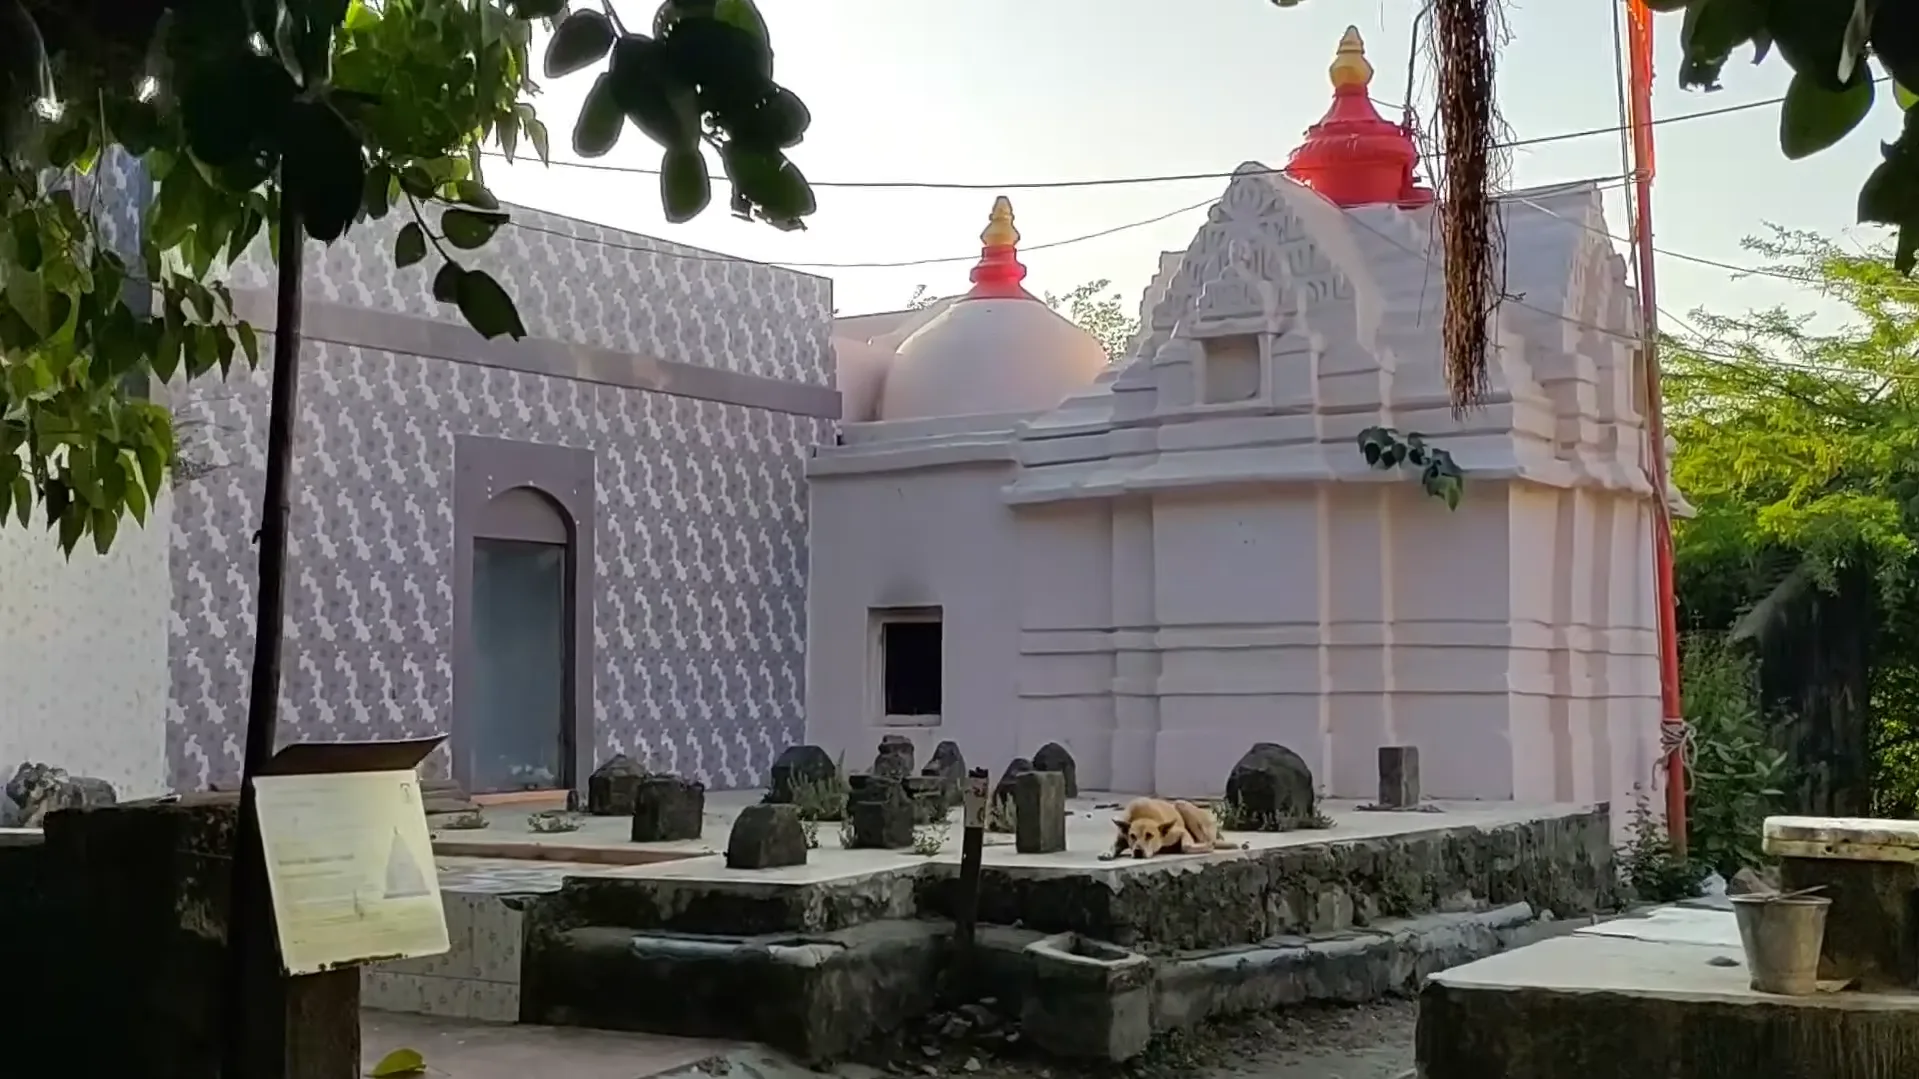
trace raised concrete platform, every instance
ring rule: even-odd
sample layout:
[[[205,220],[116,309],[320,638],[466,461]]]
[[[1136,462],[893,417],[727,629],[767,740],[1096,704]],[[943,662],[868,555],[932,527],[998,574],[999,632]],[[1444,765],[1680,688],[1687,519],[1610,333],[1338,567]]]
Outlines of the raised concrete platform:
[[[365,975],[367,1006],[479,1019],[590,1026],[770,1042],[808,1059],[830,1056],[925,1011],[950,954],[959,830],[936,852],[840,850],[837,824],[825,824],[807,865],[762,871],[728,870],[719,852],[736,813],[757,798],[749,793],[712,797],[704,840],[690,844],[630,844],[624,819],[587,819],[575,833],[531,833],[523,809],[491,809],[492,828],[443,834],[439,862],[454,949],[446,956],[381,965]],[[1309,1000],[1361,1000],[1416,989],[1423,975],[1497,951],[1533,928],[1541,912],[1579,916],[1613,900],[1609,818],[1603,807],[1448,803],[1424,812],[1377,812],[1337,803],[1325,807],[1334,827],[1277,834],[1234,834],[1248,849],[1135,861],[1100,861],[1113,836],[1111,817],[1124,796],[1094,794],[1073,802],[1064,853],[1020,856],[1008,836],[988,836],[980,909],[993,996],[1014,1008],[1031,974],[1025,947],[1046,933],[1076,933],[1151,958],[1154,1030],[1174,1029],[1209,1017]],[[448,848],[533,856],[483,859],[445,855]],[[672,860],[620,865],[633,848]]]
[[[1417,1057],[1423,1079],[1796,1079],[1908,1079],[1919,1074],[1919,995],[1840,993],[1795,999],[1752,992],[1733,917],[1729,911],[1663,907],[1647,918],[1625,918],[1441,972],[1430,978],[1420,998]]]

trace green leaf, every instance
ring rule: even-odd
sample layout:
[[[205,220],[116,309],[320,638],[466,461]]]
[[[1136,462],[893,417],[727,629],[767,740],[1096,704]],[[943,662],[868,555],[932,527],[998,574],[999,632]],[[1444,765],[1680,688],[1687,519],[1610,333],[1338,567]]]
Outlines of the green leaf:
[[[711,184],[704,157],[697,148],[676,148],[667,148],[662,161],[660,179],[661,196],[666,218],[672,224],[684,223],[696,218],[711,201]]]
[[[469,324],[485,338],[507,336],[517,340],[526,337],[526,330],[512,300],[494,278],[480,270],[461,272],[456,288],[456,303]]]
[[[461,266],[449,260],[443,264],[436,274],[432,284],[432,294],[436,300],[445,303],[454,303],[458,301],[459,282],[465,271]]]
[[[380,164],[369,169],[366,174],[363,201],[364,208],[368,217],[375,219],[383,218],[390,209],[390,200],[394,177],[391,168],[385,164]]]
[[[43,277],[40,273],[16,270],[8,275],[5,284],[5,297],[12,308],[36,334],[43,338],[50,336],[54,328],[52,307]]]
[[[359,214],[363,198],[366,167],[360,138],[333,109],[322,101],[303,101],[293,106],[287,140],[285,175],[289,178],[290,190],[308,235],[325,243],[336,241]]]
[[[237,50],[227,58],[209,58],[191,66],[181,88],[180,115],[188,146],[196,158],[218,169],[236,164],[249,156],[256,148],[273,142],[277,132],[285,124],[298,89],[283,66],[271,58]]]
[[[1798,160],[1833,146],[1858,126],[1870,110],[1874,100],[1874,86],[1871,80],[1860,80],[1847,89],[1835,93],[1825,89],[1809,76],[1796,73],[1789,86],[1781,109],[1779,139],[1782,151],[1789,159]]]
[[[525,20],[555,18],[566,9],[566,0],[513,0],[513,11],[516,16]]]
[[[616,145],[625,118],[610,73],[601,73],[583,102],[573,133],[573,148],[580,157],[592,158],[602,156]]]
[[[414,1049],[402,1048],[386,1054],[368,1073],[369,1079],[403,1079],[424,1074],[426,1070],[426,1065],[423,1055]]]
[[[259,361],[259,343],[257,333],[252,325],[243,322],[235,325],[234,332],[242,351],[246,354],[249,366],[257,368]]]
[[[408,222],[396,236],[394,252],[396,268],[407,268],[423,260],[427,253],[427,241],[423,227],[418,221]]]
[[[103,556],[109,553],[117,532],[119,516],[116,508],[99,507],[91,510],[89,516],[96,552]]]
[[[769,37],[767,26],[754,0],[717,0],[714,9],[714,17],[722,23],[750,33],[759,41],[767,41]]]
[[[11,484],[15,516],[19,525],[23,527],[29,524],[31,507],[33,502],[33,493],[30,479],[24,473],[15,477]]]
[[[782,230],[804,228],[802,219],[816,210],[814,195],[803,174],[781,153],[759,151],[730,141],[722,149],[722,159],[728,178],[737,192],[757,206],[761,217]]]
[[[447,241],[455,247],[464,250],[472,250],[484,246],[510,217],[504,213],[480,211],[455,207],[445,210],[441,218],[441,229]]]
[[[489,211],[497,211],[500,206],[497,198],[480,182],[470,179],[461,179],[452,184],[453,196],[456,200],[466,205]]]
[[[599,10],[580,10],[569,14],[555,30],[546,50],[544,61],[544,76],[549,79],[563,78],[601,60],[615,44],[616,32],[610,19]]]
[[[1893,89],[1896,103],[1901,110],[1910,110],[1915,103],[1919,103],[1919,96],[1900,83],[1894,82]]]
[[[74,504],[66,506],[57,519],[58,541],[62,552],[70,558],[84,532],[91,511],[83,505]]]
[[[1681,45],[1689,56],[1705,59],[1710,58],[1725,59],[1738,46],[1751,40],[1755,34],[1766,27],[1766,10],[1760,0],[1695,0],[1687,8],[1681,31]]]
[[[529,140],[533,144],[536,154],[542,163],[547,165],[551,164],[549,133],[544,123],[536,119],[526,119],[523,125],[523,130]]]
[[[651,139],[666,148],[697,146],[700,135],[700,109],[692,84],[676,76],[664,45],[642,35],[626,35],[615,45],[609,71],[612,91],[622,111]]]
[[[169,455],[163,447],[150,443],[143,443],[136,446],[134,450],[141,474],[147,490],[157,496],[164,486]]]
[[[800,143],[811,122],[811,114],[804,102],[795,94],[783,87],[775,86],[748,110],[731,120],[729,130],[732,138],[756,150],[767,151],[790,148]]]
[[[399,173],[399,181],[403,192],[416,199],[427,200],[433,198],[439,184],[428,170],[418,164],[410,164]]]
[[[1835,92],[1848,86],[1851,81],[1838,75],[1846,27],[1851,16],[1852,5],[1844,0],[1816,2],[1772,3],[1766,11],[1766,27],[1776,49],[1796,73],[1811,77],[1823,88]],[[1855,69],[1853,78],[1860,76]]]

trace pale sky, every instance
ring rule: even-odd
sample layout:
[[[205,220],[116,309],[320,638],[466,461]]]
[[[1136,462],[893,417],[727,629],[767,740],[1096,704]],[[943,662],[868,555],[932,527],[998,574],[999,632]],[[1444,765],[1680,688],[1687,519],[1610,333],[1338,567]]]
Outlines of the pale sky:
[[[1026,248],[1112,229],[1114,234],[1024,255],[1032,290],[1060,292],[1105,277],[1135,306],[1162,250],[1183,249],[1203,219],[1203,208],[1140,227],[1121,228],[1217,197],[1225,180],[1194,180],[1066,190],[1021,190],[1032,181],[1227,172],[1248,159],[1278,166],[1331,101],[1326,69],[1344,27],[1358,25],[1377,69],[1373,97],[1402,100],[1415,0],[1308,0],[1288,10],[1248,0],[759,0],[776,44],[778,79],[804,97],[815,117],[808,138],[790,154],[813,181],[923,181],[1007,185],[989,190],[889,190],[821,188],[808,231],[788,234],[730,218],[721,187],[709,212],[682,227],[663,221],[655,177],[568,169],[571,124],[592,74],[547,83],[537,105],[552,128],[556,167],[488,165],[488,181],[504,199],[751,259],[782,264],[953,261],[913,267],[805,269],[832,277],[843,314],[899,308],[922,282],[936,295],[962,291],[995,192],[1011,196]],[[1889,92],[1848,141],[1806,162],[1787,162],[1776,149],[1777,106],[1658,127],[1655,245],[1677,252],[1745,265],[1754,261],[1738,244],[1768,221],[1835,234],[1853,227],[1856,191],[1900,123]],[[1517,139],[1617,124],[1611,0],[1509,0],[1513,38],[1501,61],[1502,109]],[[1757,68],[1736,57],[1718,94],[1680,91],[1676,83],[1678,15],[1655,20],[1660,60],[1654,113],[1662,118],[1781,95],[1789,72],[1776,56]],[[1799,286],[1661,258],[1658,283],[1662,308],[1681,314],[1702,303],[1734,311],[1781,302],[1812,309]],[[1605,134],[1515,151],[1513,183],[1521,187],[1622,174],[1619,136]],[[630,126],[605,164],[656,168],[661,151]],[[615,0],[632,25],[649,21],[655,0]],[[1609,227],[1623,235],[1626,225],[1615,197]]]

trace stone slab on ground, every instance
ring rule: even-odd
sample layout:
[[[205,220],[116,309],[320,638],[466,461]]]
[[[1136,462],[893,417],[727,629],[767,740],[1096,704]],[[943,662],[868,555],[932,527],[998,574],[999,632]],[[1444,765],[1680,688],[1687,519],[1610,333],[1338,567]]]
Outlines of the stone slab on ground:
[[[1806,1075],[1832,1079],[1906,1079],[1919,1074],[1919,995],[1832,993],[1799,999],[1752,992],[1729,912],[1690,911],[1614,921],[1604,927],[1546,941],[1436,974],[1421,994],[1416,1054],[1425,1079],[1641,1079],[1652,1074],[1673,1079],[1766,1079]]]
[[[696,1073],[699,1065],[743,1050],[735,1043],[666,1036],[524,1025],[493,1024],[366,1010],[361,1015],[363,1064],[369,1069],[392,1050],[407,1048],[420,1052],[428,1066],[427,1075],[449,1079],[527,1079],[532,1076],[556,1079],[641,1079],[674,1072]]]

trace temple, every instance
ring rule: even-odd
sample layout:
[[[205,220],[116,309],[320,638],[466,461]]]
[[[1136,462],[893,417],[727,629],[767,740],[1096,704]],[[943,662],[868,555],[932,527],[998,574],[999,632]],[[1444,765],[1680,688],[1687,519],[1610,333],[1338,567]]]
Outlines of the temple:
[[[1300,753],[1328,797],[1372,798],[1381,746],[1418,746],[1426,793],[1435,798],[1631,804],[1659,760],[1659,687],[1651,541],[1658,487],[1649,475],[1635,300],[1591,182],[1504,195],[1508,298],[1497,311],[1486,403],[1456,416],[1442,374],[1443,267],[1411,132],[1381,118],[1367,97],[1372,71],[1357,30],[1349,30],[1330,69],[1334,104],[1282,169],[1242,165],[1185,251],[1166,254],[1142,301],[1140,332],[1118,358],[1022,289],[1012,206],[994,204],[970,292],[921,311],[838,320],[835,330],[845,423],[809,463],[807,740],[859,757],[885,734],[910,737],[923,759],[938,741],[955,740],[969,760],[1004,761],[1056,740],[1072,750],[1084,788],[1183,796],[1216,795],[1250,743],[1279,742]],[[1388,428],[1448,451],[1465,476],[1457,508],[1424,493],[1413,469],[1373,467],[1357,443],[1367,428]]]

